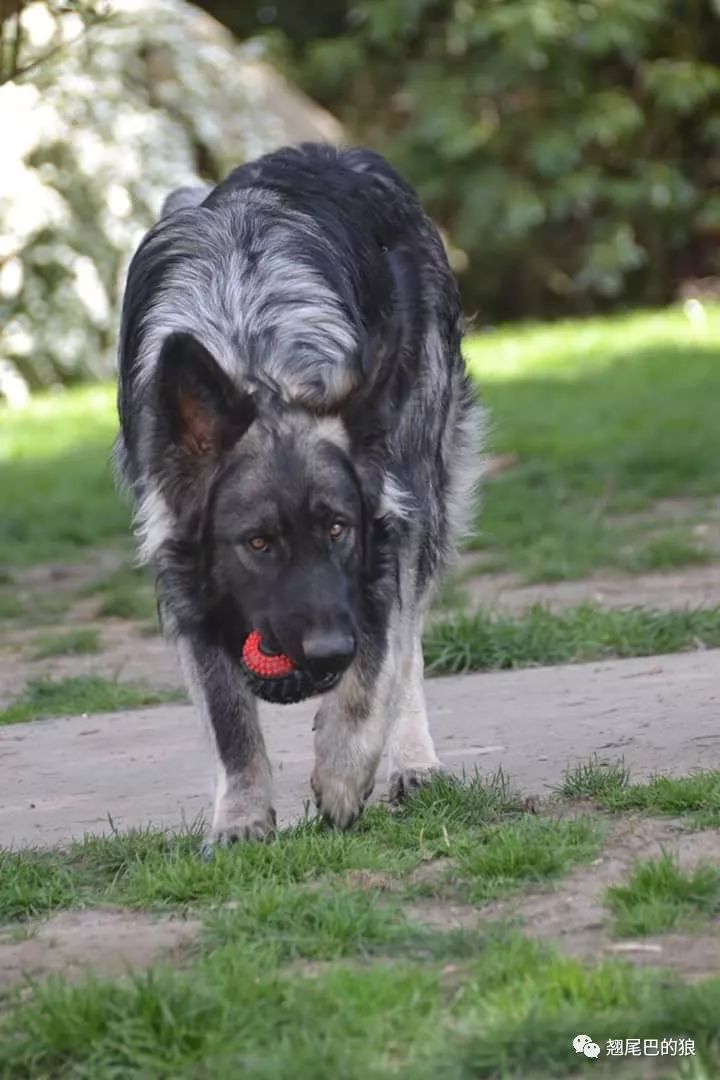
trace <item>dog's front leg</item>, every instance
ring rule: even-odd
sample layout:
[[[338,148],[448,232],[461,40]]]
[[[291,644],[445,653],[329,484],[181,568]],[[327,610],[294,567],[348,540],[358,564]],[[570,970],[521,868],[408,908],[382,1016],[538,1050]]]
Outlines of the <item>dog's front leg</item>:
[[[393,726],[389,740],[389,779],[391,800],[398,801],[410,794],[423,783],[429,780],[441,767],[437,757],[428,724],[423,681],[424,667],[421,634],[422,630],[419,615],[414,623],[409,621],[403,645],[404,660],[400,669],[401,673],[398,683],[397,707]]]
[[[357,819],[374,787],[375,776],[395,714],[396,678],[396,660],[394,644],[391,638],[380,672],[371,679],[360,657],[333,692],[325,698],[315,718],[315,764],[311,784],[318,808],[328,822],[340,828],[346,828]]]
[[[213,822],[203,847],[204,853],[210,853],[215,844],[225,846],[240,840],[264,839],[273,833],[276,821],[272,801],[271,769],[257,715],[257,702],[246,687],[241,675],[222,652],[195,639],[184,637],[177,643],[180,662],[193,699],[205,721],[217,756],[218,773]]]
[[[329,823],[341,828],[349,827],[360,814],[374,786],[375,776],[387,737],[388,725],[380,709],[373,708],[371,702],[350,702],[340,690],[321,706],[315,718],[315,767],[310,781],[318,809]]]

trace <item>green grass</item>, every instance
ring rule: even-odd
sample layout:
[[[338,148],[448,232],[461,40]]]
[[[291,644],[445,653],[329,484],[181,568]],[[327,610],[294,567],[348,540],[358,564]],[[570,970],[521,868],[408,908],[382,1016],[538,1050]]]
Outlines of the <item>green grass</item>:
[[[114,404],[114,388],[110,386],[71,389],[62,393],[37,395],[26,408],[15,410],[2,409],[0,424],[0,489],[3,493],[3,511],[0,517],[0,564],[24,566],[44,560],[77,559],[85,547],[102,544],[128,533],[129,515],[127,507],[114,491],[109,457],[117,425]]]
[[[673,652],[698,647],[699,642],[707,646],[720,645],[720,609],[668,612],[658,612],[642,609],[616,611],[604,610],[593,604],[587,603],[558,615],[538,604],[519,616],[492,615],[482,612],[475,615],[462,615],[433,623],[425,634],[424,647],[427,674],[438,675],[595,660],[610,657],[631,657]]]
[[[274,886],[290,887],[312,881],[343,880],[355,870],[373,871],[402,882],[411,871],[432,860],[443,860],[454,872],[442,885],[462,880],[477,889],[480,870],[475,849],[482,845],[497,864],[494,892],[559,872],[561,859],[568,864],[585,858],[590,835],[587,825],[578,824],[576,837],[567,822],[527,821],[520,801],[501,772],[485,779],[477,775],[466,781],[441,775],[393,813],[383,806],[370,807],[352,831],[343,833],[325,827],[314,818],[280,834],[271,842],[218,850],[209,862],[198,857],[201,835],[200,824],[175,834],[149,829],[89,838],[52,852],[6,852],[0,868],[0,921],[88,903],[112,903],[161,909],[217,904],[246,896],[251,890]],[[557,846],[558,856],[543,863],[537,849],[545,843]],[[507,855],[502,855],[502,836],[508,834]],[[62,882],[62,890],[46,887],[48,882]]]
[[[602,799],[614,795],[628,785],[630,778],[630,770],[625,766],[624,761],[604,761],[595,755],[586,763],[581,763],[565,771],[562,784],[555,790],[566,799]]]
[[[136,683],[123,683],[98,677],[82,676],[56,680],[41,678],[29,681],[22,693],[6,709],[0,709],[0,725],[18,723],[46,718],[91,713],[101,713],[160,704],[166,702],[184,700],[184,694],[177,691],[161,691]]]
[[[238,914],[238,939],[202,946],[179,971],[165,964],[116,982],[90,977],[75,985],[51,979],[0,1019],[3,1048],[0,1076],[14,1079],[39,1076],[97,1078],[118,1076],[294,1078],[362,1080],[396,1075],[426,1078],[527,1077],[536,1079],[578,1074],[571,1038],[587,1029],[604,1050],[608,1037],[688,1035],[696,1040],[696,1060],[711,1069],[718,1064],[717,1010],[720,1005],[720,980],[671,988],[660,976],[611,961],[591,966],[495,928],[465,938],[450,981],[445,976],[445,957],[459,954],[453,935],[425,935],[424,942],[412,925],[396,923],[390,935],[384,918],[363,907],[329,905],[320,913],[311,898],[298,904],[300,926],[310,925],[313,934],[295,936],[292,950],[284,949],[286,918],[270,917],[267,931],[279,931],[280,947],[269,933],[245,949],[244,912]],[[303,972],[303,962],[316,962],[319,939],[326,966]]]
[[[692,532],[693,520],[665,524],[628,522],[621,515],[648,508],[659,498],[716,495],[720,490],[720,434],[715,405],[720,396],[720,368],[716,361],[720,335],[720,310],[709,309],[709,332],[700,336],[679,309],[501,330],[469,336],[465,346],[469,366],[491,411],[491,450],[518,454],[519,464],[487,485],[475,543],[494,567],[513,569],[529,580],[578,577],[600,567],[625,570],[662,569],[708,559],[709,552]],[[116,429],[114,387],[102,386],[37,396],[26,409],[3,412],[0,439],[0,487],[4,495],[0,535],[0,565],[25,565],[45,559],[79,558],[85,548],[128,536],[129,512],[111,484],[109,452]]]
[[[336,879],[362,868],[401,879],[429,859],[465,859],[468,882],[477,875],[471,864],[473,846],[488,843],[492,828],[513,828],[524,819],[519,799],[501,773],[485,779],[477,775],[465,782],[441,775],[394,813],[382,806],[370,807],[353,830],[341,834],[312,819],[278,835],[273,841],[217,850],[210,862],[199,858],[200,825],[175,834],[150,829],[90,838],[51,852],[7,852],[0,876],[0,920],[22,916],[17,895],[23,896],[27,914],[93,902],[108,902],[161,909],[216,904],[246,896],[248,891],[267,886],[289,887],[311,881]],[[535,862],[536,835],[531,830],[526,837],[515,835],[515,847]],[[45,865],[48,878],[64,881],[63,894],[44,893],[40,868]],[[31,867],[30,880],[38,882],[38,897],[28,890],[26,860]],[[524,872],[521,857],[514,873],[506,872],[508,881]],[[547,836],[556,835],[552,823],[547,823]],[[14,884],[15,870],[20,877],[20,886]],[[564,823],[557,823],[560,837]]]
[[[42,635],[35,638],[33,642],[34,647],[32,657],[35,661],[58,656],[94,654],[100,652],[102,645],[99,630],[91,628],[79,628],[74,630],[53,634]]]
[[[101,577],[87,585],[83,590],[83,594],[88,596],[97,595],[100,600],[97,614],[101,617],[112,617],[146,621],[156,619],[156,601],[152,584],[147,569],[129,563],[120,567],[115,571]]]
[[[673,778],[665,776],[655,776],[646,784],[632,784],[613,792],[609,791],[603,800],[607,808],[615,811],[638,810],[663,815],[675,815],[692,814],[695,826],[707,827],[720,825],[720,771],[703,771],[684,778]]]
[[[720,399],[720,368],[717,357],[720,334],[720,309],[711,310],[707,335],[699,336],[679,309],[663,312],[565,322],[547,326],[511,327],[469,338],[464,350],[491,413],[493,451],[518,454],[519,464],[487,484],[474,546],[486,553],[496,567],[517,571],[526,580],[552,580],[583,576],[600,567],[622,570],[661,569],[705,559],[707,554],[687,523],[661,529],[623,522],[621,514],[649,507],[659,498],[715,495],[720,489],[720,432],[714,404]]]
[[[210,863],[198,858],[199,827],[175,835],[145,830],[86,839],[63,850],[6,852],[0,859],[0,919],[31,933],[34,918],[68,906],[127,905],[157,912],[189,912],[204,925],[199,937],[176,962],[114,980],[93,976],[72,984],[56,977],[4,997],[0,1014],[0,1077],[110,1078],[115,1076],[304,1078],[457,1077],[525,1077],[534,1080],[577,1073],[571,1038],[585,1029],[603,1046],[608,1038],[691,1036],[709,1076],[720,1064],[717,1025],[720,979],[688,988],[614,960],[593,964],[563,956],[507,927],[485,920],[473,931],[432,930],[409,915],[404,900],[415,896],[412,872],[432,860],[447,872],[422,879],[442,904],[454,898],[477,902],[559,874],[595,854],[600,833],[589,818],[555,820],[526,815],[502,773],[485,780],[439,777],[396,812],[373,806],[354,830],[341,834],[310,820],[266,843],[219,851]]]
[[[149,620],[155,611],[157,602],[151,592],[145,590],[127,591],[117,590],[107,593],[101,602],[98,611],[98,617],[110,617],[131,620]]]
[[[511,937],[486,950],[475,963],[475,982],[465,988],[452,1009],[453,1028],[450,1037],[450,1067],[442,1075],[463,1078],[486,1077],[530,1077],[544,1080],[566,1075],[579,1076],[596,1069],[601,1075],[629,1077],[638,1073],[617,1069],[617,1062],[608,1062],[604,1071],[606,1040],[632,1037],[642,1031],[642,1037],[663,1039],[668,1033],[693,1035],[697,1053],[693,1063],[710,1067],[707,1076],[716,1074],[713,1067],[718,1061],[718,1036],[711,1017],[720,1000],[720,980],[709,980],[695,987],[671,986],[661,975],[636,971],[620,963],[604,962],[594,964],[559,956],[543,946]],[[601,1057],[592,1065],[568,1052],[575,1034],[588,1031],[601,1048]],[[443,1052],[436,1051],[435,1063],[441,1065]]]
[[[24,613],[24,605],[19,597],[9,592],[4,592],[0,594],[0,619],[15,619],[21,617]]]
[[[613,932],[618,936],[625,937],[660,933],[674,929],[696,927],[720,912],[720,867],[705,863],[688,872],[681,870],[676,858],[664,852],[660,857],[640,861],[634,867],[626,884],[613,886],[606,890],[605,901],[614,916]]]
[[[65,861],[52,858],[42,853],[29,850],[17,854],[0,849],[0,924],[15,919],[24,918],[72,906],[78,899],[77,883]]]
[[[679,566],[702,565],[712,561],[714,553],[698,545],[697,540],[690,536],[677,535],[676,531],[666,531],[647,540],[633,552],[632,557],[623,568],[635,572],[647,572],[669,570]]]
[[[588,861],[598,853],[603,831],[597,822],[585,817],[557,821],[534,817],[528,817],[509,825],[488,830],[484,836],[473,840],[462,852],[458,860],[459,872],[469,880],[468,894],[472,900],[492,899],[524,884],[547,880],[558,877],[579,862]]]
[[[32,627],[56,625],[72,607],[76,598],[72,589],[54,589],[44,585],[36,589],[15,588],[0,595],[0,617],[17,627]]]
[[[455,894],[478,900],[499,896],[526,884],[552,878],[596,854],[601,837],[600,826],[586,817],[559,821],[526,815],[500,773],[484,781],[477,776],[467,782],[440,776],[395,813],[381,806],[371,808],[351,832],[339,833],[312,819],[279,835],[272,842],[218,850],[209,862],[199,858],[200,827],[174,834],[144,829],[102,837],[88,837],[66,849],[49,852],[6,852],[0,875],[0,921],[90,903],[109,903],[161,910],[210,906],[241,900],[246,915],[251,897],[270,896],[274,905],[285,889],[291,907],[298,887],[317,881],[336,898],[346,891],[354,871],[371,871],[393,885],[392,890],[417,895],[415,883],[408,878],[412,871],[435,859],[440,863],[437,881],[423,881],[424,895]]]
[[[631,773],[622,762],[603,762],[595,756],[590,761],[567,770],[562,783],[556,791],[565,798],[594,798],[600,806],[615,812],[634,810],[656,815],[687,816],[689,824],[697,828],[717,827],[720,823],[720,770],[700,770],[686,777],[654,776],[646,783],[631,783]]]

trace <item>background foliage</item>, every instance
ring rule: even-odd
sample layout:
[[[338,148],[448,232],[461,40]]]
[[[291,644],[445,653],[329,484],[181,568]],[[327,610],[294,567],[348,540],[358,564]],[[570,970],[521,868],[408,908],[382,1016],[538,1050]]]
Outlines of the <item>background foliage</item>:
[[[23,386],[38,387],[112,375],[119,303],[127,262],[142,236],[155,219],[164,196],[175,187],[193,181],[199,173],[217,180],[239,162],[298,138],[324,136],[324,116],[256,58],[257,49],[237,43],[227,29],[184,0],[115,0],[104,4],[44,1],[0,7],[0,312],[0,396],[20,398]],[[339,130],[333,122],[329,138]]]
[[[169,189],[199,175],[215,181],[236,163],[302,137],[339,139],[343,122],[345,139],[377,146],[407,175],[442,228],[462,286],[466,309],[485,325],[509,319],[604,311],[610,307],[661,304],[672,298],[683,280],[720,274],[720,0],[497,0],[195,0],[0,0],[0,396],[19,401],[30,387],[111,375],[120,294],[127,260]],[[307,92],[300,95],[277,71]]]
[[[408,176],[453,243],[467,306],[489,319],[603,310],[619,302],[657,304],[672,298],[680,279],[720,273],[720,17],[711,0],[359,0],[348,2],[288,0],[245,5],[199,0],[242,37],[263,33],[276,59],[310,95],[337,114],[354,139],[376,145]]]

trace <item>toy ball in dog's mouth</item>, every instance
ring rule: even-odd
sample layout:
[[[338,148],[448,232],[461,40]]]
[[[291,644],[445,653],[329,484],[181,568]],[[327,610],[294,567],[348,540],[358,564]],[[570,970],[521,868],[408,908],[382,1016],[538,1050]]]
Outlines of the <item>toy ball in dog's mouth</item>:
[[[257,696],[271,703],[286,704],[297,702],[330,689],[339,681],[340,673],[334,672],[318,675],[296,666],[289,656],[271,652],[264,643],[260,632],[252,631],[246,639],[242,651],[242,663],[244,675],[250,689]]]
[[[247,668],[254,674],[262,678],[278,678],[287,675],[296,670],[293,662],[287,655],[271,653],[265,645],[259,631],[254,631],[247,636],[243,649],[242,658]]]

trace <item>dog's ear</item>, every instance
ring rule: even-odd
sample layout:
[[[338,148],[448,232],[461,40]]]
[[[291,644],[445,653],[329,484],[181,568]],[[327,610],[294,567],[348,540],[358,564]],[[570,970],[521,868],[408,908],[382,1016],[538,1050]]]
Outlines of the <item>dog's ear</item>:
[[[207,197],[212,189],[210,185],[198,185],[194,186],[184,186],[173,191],[164,200],[160,214],[161,219],[178,210],[189,209],[199,207]]]
[[[351,457],[362,491],[364,507],[370,523],[375,517],[380,505],[386,468],[388,442],[391,432],[391,421],[389,410],[364,391],[359,391],[346,400],[341,415],[349,440]]]
[[[174,446],[197,458],[213,458],[230,448],[245,432],[257,415],[252,396],[238,389],[203,345],[189,333],[172,333],[164,342],[158,362],[158,404],[165,437]]]
[[[341,413],[343,422],[346,429],[355,460],[382,458],[391,430],[389,411],[371,400],[367,396],[358,394],[347,401]]]

